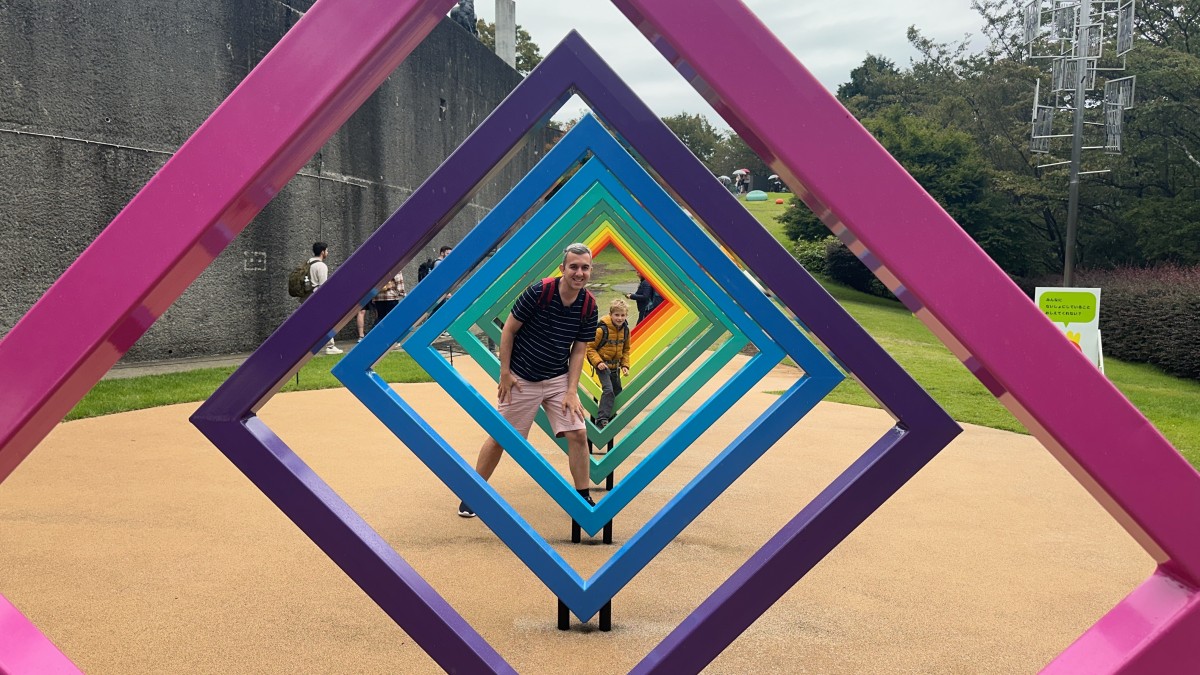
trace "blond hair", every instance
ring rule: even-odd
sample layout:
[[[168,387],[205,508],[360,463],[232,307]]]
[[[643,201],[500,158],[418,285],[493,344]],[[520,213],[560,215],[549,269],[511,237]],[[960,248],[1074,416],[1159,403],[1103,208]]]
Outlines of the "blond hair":
[[[617,298],[612,301],[609,306],[609,315],[615,310],[619,309],[623,311],[628,315],[628,305],[623,299]]]

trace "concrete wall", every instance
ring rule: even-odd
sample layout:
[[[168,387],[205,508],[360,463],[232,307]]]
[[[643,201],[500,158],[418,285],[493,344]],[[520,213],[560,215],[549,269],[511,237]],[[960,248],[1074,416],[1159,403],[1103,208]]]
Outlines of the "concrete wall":
[[[0,289],[0,334],[6,332],[313,3],[307,0],[106,0],[0,0],[0,241],[5,246]],[[127,354],[126,362],[252,351],[297,305],[285,292],[288,272],[308,256],[314,240],[328,241],[333,269],[370,235],[519,82],[519,76],[462,29],[446,19],[437,28]],[[429,256],[443,243],[455,243],[525,173],[545,147],[537,138],[430,244]],[[411,285],[421,256],[404,271]],[[70,330],[71,317],[63,316],[63,330]],[[339,336],[351,337],[350,325]]]

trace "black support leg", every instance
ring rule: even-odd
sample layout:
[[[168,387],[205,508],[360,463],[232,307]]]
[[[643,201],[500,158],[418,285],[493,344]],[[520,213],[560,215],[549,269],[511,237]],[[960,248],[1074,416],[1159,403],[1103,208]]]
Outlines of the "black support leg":
[[[571,539],[572,543],[580,543],[582,534],[581,527],[576,521],[572,520],[572,528]]]
[[[599,615],[599,629],[604,632],[611,631],[612,619],[611,621],[612,607],[611,600],[601,608]]]
[[[605,524],[603,531],[603,544],[612,544],[613,523],[610,521]]]
[[[558,621],[557,625],[558,629],[564,631],[569,629],[570,621],[570,615],[567,606],[559,598],[558,603]]]

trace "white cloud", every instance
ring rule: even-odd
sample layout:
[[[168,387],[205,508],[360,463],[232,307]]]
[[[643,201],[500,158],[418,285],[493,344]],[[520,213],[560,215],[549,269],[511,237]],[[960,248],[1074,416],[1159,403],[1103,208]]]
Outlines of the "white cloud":
[[[860,65],[868,53],[885,56],[904,67],[915,54],[904,35],[911,24],[937,41],[960,40],[965,33],[977,33],[981,20],[970,8],[968,0],[860,0],[854,3],[834,2],[799,2],[795,0],[745,0],[747,5],[831,92],[848,79],[850,70]],[[546,53],[572,29],[576,29],[660,117],[681,112],[700,113],[719,123],[719,119],[704,100],[696,94],[614,6],[606,0],[516,0],[517,20]],[[478,0],[475,7],[478,17],[491,21],[494,17],[494,4],[488,0]],[[579,112],[565,107],[559,118],[575,116]],[[749,77],[753,75],[753,64],[746,64]]]

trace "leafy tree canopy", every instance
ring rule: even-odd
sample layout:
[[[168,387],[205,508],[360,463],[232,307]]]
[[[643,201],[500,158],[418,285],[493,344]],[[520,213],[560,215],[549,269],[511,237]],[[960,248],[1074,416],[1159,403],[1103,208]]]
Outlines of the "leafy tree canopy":
[[[528,75],[542,60],[540,48],[532,39],[531,35],[519,25],[516,25],[516,70],[522,75]],[[477,25],[480,41],[494,52],[495,48],[495,24],[478,18]]]

